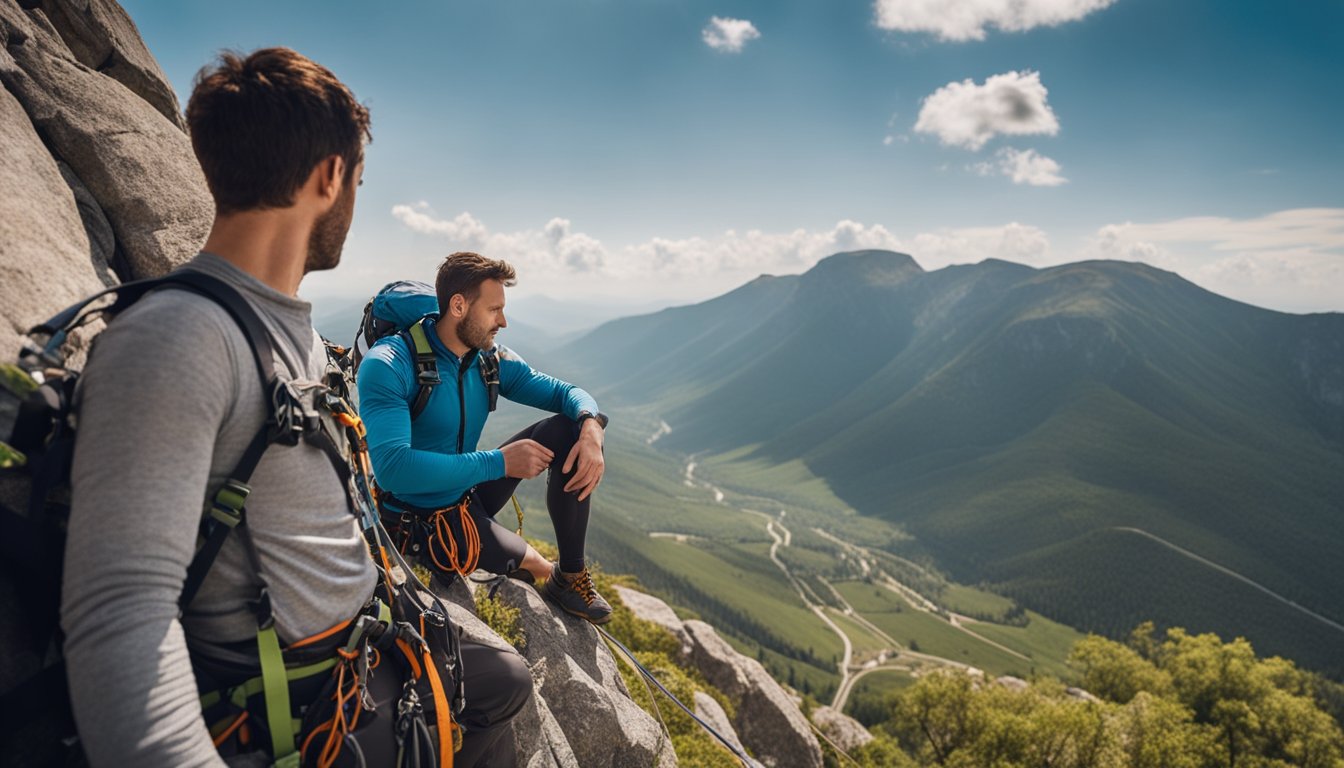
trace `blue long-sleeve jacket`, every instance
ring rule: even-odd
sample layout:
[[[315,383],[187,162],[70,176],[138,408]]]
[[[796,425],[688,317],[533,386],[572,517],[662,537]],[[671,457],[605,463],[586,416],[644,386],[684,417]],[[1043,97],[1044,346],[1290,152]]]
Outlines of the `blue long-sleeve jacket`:
[[[366,426],[370,455],[378,484],[406,502],[422,507],[437,508],[454,503],[477,484],[505,476],[505,463],[501,450],[476,450],[488,413],[488,396],[475,351],[462,360],[444,346],[434,330],[434,318],[425,320],[426,335],[435,354],[442,383],[434,387],[425,410],[412,423],[410,407],[419,388],[415,380],[414,355],[403,340],[393,335],[377,341],[361,362],[357,378],[360,414]],[[532,369],[521,357],[502,346],[498,347],[500,394],[513,401],[576,419],[581,411],[597,413],[599,407],[587,391]]]

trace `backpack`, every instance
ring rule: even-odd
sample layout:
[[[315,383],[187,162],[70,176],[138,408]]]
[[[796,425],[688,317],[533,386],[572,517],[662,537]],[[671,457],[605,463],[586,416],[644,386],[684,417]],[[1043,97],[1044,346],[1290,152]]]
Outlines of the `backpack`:
[[[61,639],[58,628],[64,531],[69,511],[69,483],[77,423],[73,403],[80,372],[67,366],[62,349],[70,334],[96,318],[111,319],[154,289],[172,286],[196,292],[223,307],[248,339],[264,389],[271,393],[269,418],[221,490],[206,502],[199,548],[191,563],[178,605],[189,605],[232,529],[245,524],[245,503],[250,475],[269,444],[296,444],[317,415],[305,412],[296,395],[276,373],[270,337],[249,304],[234,289],[215,278],[198,272],[180,271],[160,278],[124,283],[88,297],[32,329],[17,363],[0,366],[0,469],[26,474],[31,484],[24,512],[0,506],[0,545],[5,565],[26,613],[31,652],[43,659],[58,655]],[[74,748],[73,724],[69,717],[63,661],[48,664],[3,696],[5,711],[55,719],[67,750]]]
[[[409,699],[415,703],[412,719],[434,718],[440,743],[434,744],[426,727],[413,728],[414,752],[439,756],[428,764],[448,763],[459,732],[453,717],[462,707],[461,661],[456,632],[440,602],[394,584],[389,572],[411,570],[386,544],[388,539],[368,498],[367,481],[333,439],[320,414],[306,407],[289,381],[277,374],[271,337],[250,304],[230,286],[201,272],[178,271],[164,277],[121,284],[90,296],[34,328],[17,364],[0,364],[0,471],[7,486],[21,473],[32,483],[23,513],[0,504],[0,564],[25,616],[34,671],[0,694],[0,740],[4,765],[83,765],[70,709],[64,663],[60,660],[59,601],[71,464],[77,424],[73,399],[81,372],[68,366],[62,348],[70,333],[99,317],[109,320],[154,289],[170,287],[192,290],[224,308],[247,338],[268,402],[268,417],[220,491],[206,498],[198,549],[187,571],[179,607],[188,606],[232,530],[245,528],[250,476],[269,445],[307,442],[322,448],[336,470],[375,552],[375,564],[383,578],[368,614],[346,622],[357,628],[346,645],[368,655],[377,643],[393,657],[397,648],[408,658],[403,667],[417,670],[390,707],[396,711]],[[323,681],[312,669],[324,674],[347,658],[299,668],[277,644],[265,588],[257,607],[261,675],[227,691],[231,698],[212,693],[202,696],[203,709],[228,717],[235,727],[258,700],[266,705],[271,755],[279,762],[298,764],[290,688]],[[341,375],[330,376],[325,408],[336,418],[354,458],[365,450],[361,423],[344,399]],[[296,701],[306,713],[302,733],[326,729],[336,736],[347,719],[325,702],[329,690],[321,698]],[[418,617],[423,636],[401,631],[407,617]],[[329,737],[325,754],[341,754],[343,740]]]
[[[416,419],[427,406],[433,387],[441,383],[436,358],[425,331],[424,319],[439,317],[438,297],[433,287],[423,282],[403,280],[390,283],[382,288],[367,302],[354,343],[349,351],[349,372],[353,377],[364,357],[376,341],[391,335],[399,336],[413,355],[418,390],[411,404],[411,419]],[[499,362],[497,352],[493,349],[480,351],[480,371],[488,393],[488,408],[491,413],[496,410],[499,390]]]

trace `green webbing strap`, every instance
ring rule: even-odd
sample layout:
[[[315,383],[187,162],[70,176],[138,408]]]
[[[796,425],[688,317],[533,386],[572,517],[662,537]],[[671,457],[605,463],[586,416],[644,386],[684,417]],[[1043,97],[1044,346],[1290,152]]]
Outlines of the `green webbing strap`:
[[[403,333],[404,339],[414,354],[415,373],[418,390],[411,406],[411,419],[416,419],[428,404],[434,386],[442,382],[438,373],[436,357],[421,322],[415,322]]]
[[[295,730],[292,717],[287,675],[274,624],[270,624],[258,630],[258,645],[268,727],[271,737],[273,758],[278,766],[282,759],[292,754],[297,755]]]
[[[414,343],[414,350],[417,357],[432,356],[433,352],[426,335],[423,325],[418,322],[411,325],[408,330]]]
[[[247,709],[247,699],[264,691],[263,679],[260,675],[249,679],[233,688],[220,691],[210,691],[200,697],[202,709],[207,709],[222,701],[225,693],[229,693],[229,702],[241,709]],[[336,664],[336,658],[329,658],[312,664],[286,669],[286,677],[289,682],[296,682],[317,674],[331,670]]]

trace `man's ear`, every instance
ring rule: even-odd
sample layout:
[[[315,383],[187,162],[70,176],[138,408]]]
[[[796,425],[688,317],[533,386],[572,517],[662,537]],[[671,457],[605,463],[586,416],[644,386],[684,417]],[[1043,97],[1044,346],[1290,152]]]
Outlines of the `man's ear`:
[[[449,308],[452,315],[459,318],[465,316],[468,306],[468,302],[462,294],[455,294],[450,300],[450,304]]]
[[[340,195],[345,181],[345,159],[339,155],[331,155],[320,161],[314,170],[314,174],[317,178],[317,190],[322,201],[328,205],[333,204]]]

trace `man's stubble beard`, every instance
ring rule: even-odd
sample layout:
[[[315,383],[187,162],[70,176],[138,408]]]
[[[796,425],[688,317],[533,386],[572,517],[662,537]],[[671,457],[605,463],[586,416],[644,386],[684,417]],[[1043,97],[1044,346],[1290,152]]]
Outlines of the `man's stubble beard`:
[[[308,248],[305,264],[305,274],[317,271],[333,269],[339,264],[346,238],[353,218],[354,200],[354,186],[347,185],[334,205],[316,221],[309,239]]]
[[[468,314],[457,325],[456,332],[458,339],[470,348],[485,350],[490,348],[491,344],[490,333],[497,329],[483,325],[479,325],[473,321],[468,310]]]

